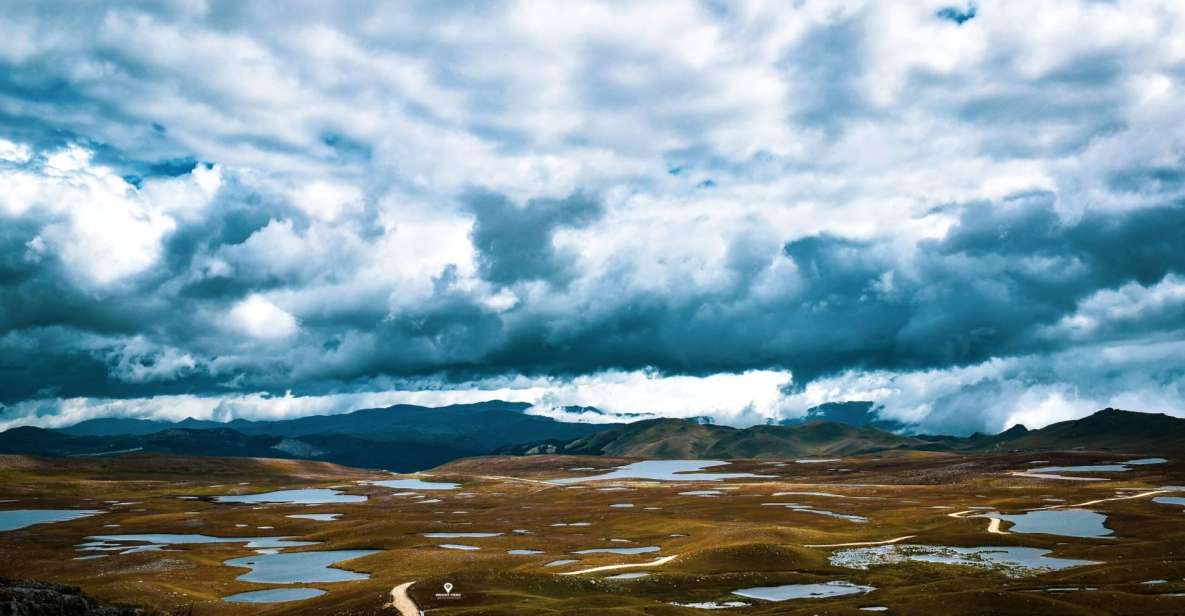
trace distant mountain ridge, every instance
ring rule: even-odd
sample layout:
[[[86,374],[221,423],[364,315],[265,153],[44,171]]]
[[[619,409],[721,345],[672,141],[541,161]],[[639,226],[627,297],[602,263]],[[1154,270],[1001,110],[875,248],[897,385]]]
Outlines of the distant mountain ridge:
[[[140,452],[206,456],[241,456],[320,460],[351,466],[406,471],[427,469],[458,458],[496,453],[509,455],[562,454],[650,458],[709,458],[713,459],[835,457],[894,450],[963,452],[1084,449],[1130,453],[1177,454],[1185,440],[1185,420],[1160,414],[1105,409],[1083,419],[1057,423],[1034,431],[1018,425],[995,435],[976,434],[966,437],[897,434],[880,428],[886,424],[871,412],[871,403],[854,402],[820,407],[788,425],[760,425],[742,429],[712,424],[702,419],[649,419],[626,424],[569,423],[525,412],[529,404],[493,401],[435,408],[406,405],[276,421],[237,420],[225,423],[190,419],[174,422],[111,418],[90,420],[59,430],[19,427],[0,433],[0,452],[54,456],[106,456]],[[591,412],[587,406],[573,412]]]
[[[513,455],[559,454],[678,459],[683,458],[786,458],[843,456],[891,450],[973,452],[1027,450],[1062,450],[1083,449],[1132,453],[1179,454],[1185,439],[1185,420],[1161,414],[1105,409],[1085,418],[1057,423],[1038,430],[1017,426],[995,435],[976,434],[968,437],[922,435],[914,436],[899,435],[871,426],[855,426],[835,421],[814,420],[792,425],[763,425],[741,429],[711,425],[702,425],[679,419],[668,419],[641,421],[565,442],[555,440],[501,448],[498,453]]]
[[[399,471],[423,470],[460,457],[481,455],[510,444],[547,439],[569,440],[622,424],[567,423],[524,413],[530,404],[496,401],[431,408],[407,404],[332,415],[318,415],[278,421],[234,420],[226,423],[191,419],[174,422],[121,418],[92,419],[61,430],[20,427],[0,433],[0,452],[58,456],[116,455],[121,453],[146,452],[197,455],[266,457],[313,459],[360,467],[384,468]]]
[[[953,441],[973,450],[1064,450],[1077,449],[1121,451],[1135,453],[1143,452],[1168,454],[1179,453],[1185,448],[1185,420],[1160,413],[1148,413],[1106,408],[1082,419],[1059,422],[1032,431],[1019,424],[997,435],[975,435]],[[950,441],[952,437],[937,437],[939,442]]]

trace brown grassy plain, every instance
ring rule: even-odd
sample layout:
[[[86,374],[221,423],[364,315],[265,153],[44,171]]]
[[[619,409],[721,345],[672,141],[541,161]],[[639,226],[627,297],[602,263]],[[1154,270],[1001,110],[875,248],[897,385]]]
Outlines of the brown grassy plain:
[[[197,616],[253,614],[394,614],[388,591],[396,585],[415,580],[409,595],[430,615],[681,615],[705,613],[863,615],[862,607],[887,606],[889,614],[1029,615],[1042,614],[1185,614],[1185,572],[1185,507],[1154,503],[1149,497],[1103,502],[1088,508],[1106,515],[1115,538],[1090,539],[1041,534],[989,534],[984,518],[951,518],[948,513],[984,506],[1007,512],[1114,497],[1120,492],[1185,484],[1185,463],[1180,460],[1101,475],[1106,481],[1055,481],[1012,476],[1038,458],[1062,465],[1122,460],[1122,455],[1083,452],[963,455],[915,452],[860,456],[818,464],[743,460],[713,471],[757,473],[775,477],[716,482],[613,481],[562,486],[544,480],[590,474],[573,468],[609,469],[630,459],[546,456],[461,459],[418,477],[464,484],[454,491],[416,491],[420,498],[363,482],[393,477],[387,473],[300,461],[146,456],[61,460],[0,456],[0,500],[0,508],[90,508],[106,510],[102,515],[0,533],[0,576],[73,584],[102,599]],[[116,554],[93,560],[72,560],[87,535],[152,532],[240,536],[285,536],[323,543],[295,550],[379,548],[383,552],[337,565],[371,575],[364,581],[308,585],[330,591],[307,601],[268,605],[230,604],[220,597],[276,586],[235,580],[247,570],[220,564],[252,553],[240,544],[172,546],[175,551]],[[806,546],[884,540],[909,535],[914,544],[962,546],[1027,546],[1053,550],[1052,556],[1104,563],[1026,577],[1008,577],[999,571],[915,562],[860,570],[831,566],[827,557],[837,549]],[[257,506],[214,502],[218,495],[331,485],[369,498],[365,503]],[[871,594],[773,603],[733,596],[736,588],[838,580],[876,587]],[[601,565],[646,563],[671,554],[678,557],[661,566],[573,575],[558,574]],[[659,546],[661,551],[634,555],[570,553],[589,547]],[[794,502],[821,510],[868,517],[866,524],[761,503]],[[678,603],[743,600],[750,606],[714,612],[672,605]],[[504,533],[490,538],[431,539],[422,533],[446,531]],[[294,519],[286,515],[321,512],[342,513],[333,523]],[[651,574],[633,581],[605,579],[624,570]],[[440,549],[441,542],[481,546],[471,551]],[[777,492],[824,492],[845,497],[802,495],[772,496]],[[679,495],[691,490],[719,490],[717,497]],[[448,581],[460,597],[437,598]],[[581,560],[573,565],[545,567],[562,557]],[[509,555],[509,549],[541,550],[541,555]]]

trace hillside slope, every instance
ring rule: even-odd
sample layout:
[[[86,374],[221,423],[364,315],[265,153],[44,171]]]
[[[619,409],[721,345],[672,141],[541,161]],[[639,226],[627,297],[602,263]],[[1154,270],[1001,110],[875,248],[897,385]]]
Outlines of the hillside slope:
[[[1176,454],[1185,446],[1185,420],[1161,414],[1105,409],[1085,418],[1053,424],[1037,431],[1018,425],[996,435],[977,434],[967,437],[923,435],[903,436],[867,425],[855,426],[834,421],[814,421],[789,425],[763,425],[742,429],[700,424],[678,419],[668,419],[641,421],[570,441],[554,440],[502,448],[497,452],[512,455],[557,454],[653,458],[706,458],[711,459],[833,457],[889,450],[952,451],[1064,450],[1081,449],[1135,453]]]
[[[871,427],[856,427],[836,422],[818,421],[790,426],[755,426],[743,429],[712,425],[703,425],[680,419],[657,419],[637,422],[572,441],[540,443],[503,449],[499,452],[519,455],[537,453],[671,459],[702,458],[783,458],[848,455],[898,448],[921,447],[927,443],[914,438],[900,436]]]

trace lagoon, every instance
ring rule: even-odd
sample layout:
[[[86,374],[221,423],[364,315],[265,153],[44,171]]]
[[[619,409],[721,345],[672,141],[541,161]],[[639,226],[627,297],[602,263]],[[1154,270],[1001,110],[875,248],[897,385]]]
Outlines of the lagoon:
[[[367,501],[367,496],[346,494],[334,489],[308,488],[304,489],[280,490],[271,492],[241,495],[228,495],[216,497],[216,502],[227,503],[249,503],[253,504],[266,503],[301,504],[352,503]]]
[[[280,584],[309,583],[329,583],[369,579],[368,574],[333,568],[331,565],[378,553],[381,550],[336,550],[289,553],[264,554],[227,560],[222,563],[229,566],[249,568],[249,572],[239,576],[236,580],[250,582]]]
[[[104,512],[100,510],[66,509],[23,510],[12,510],[0,511],[0,532],[20,529],[39,524],[69,521],[95,515]]]
[[[779,586],[746,588],[734,591],[733,594],[749,598],[778,602],[795,599],[814,599],[857,594],[864,594],[874,591],[875,587],[858,585],[843,581],[833,581],[824,583],[806,584],[792,584]]]
[[[396,480],[385,480],[369,482],[375,485],[396,489],[411,490],[456,490],[462,485],[458,483],[440,482],[429,482],[418,479],[398,479]]]
[[[717,481],[729,479],[775,477],[770,475],[758,475],[747,473],[699,473],[702,469],[729,464],[728,462],[711,460],[647,460],[629,464],[604,474],[582,477],[564,478],[549,480],[553,483],[563,484],[622,479],[638,479],[662,481]]]

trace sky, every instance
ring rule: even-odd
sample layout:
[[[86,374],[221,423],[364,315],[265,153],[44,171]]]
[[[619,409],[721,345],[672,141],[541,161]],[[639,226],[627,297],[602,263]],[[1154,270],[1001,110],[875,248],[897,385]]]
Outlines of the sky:
[[[60,426],[97,416],[277,418],[409,402],[434,405],[499,398],[535,403],[531,412],[562,417],[568,404],[677,417],[705,415],[734,426],[795,417],[826,401],[871,400],[881,415],[933,432],[962,434],[1078,418],[1106,406],[1185,415],[1185,3],[1151,0],[724,2],[166,2],[72,3],[16,1],[0,20],[0,426]]]

